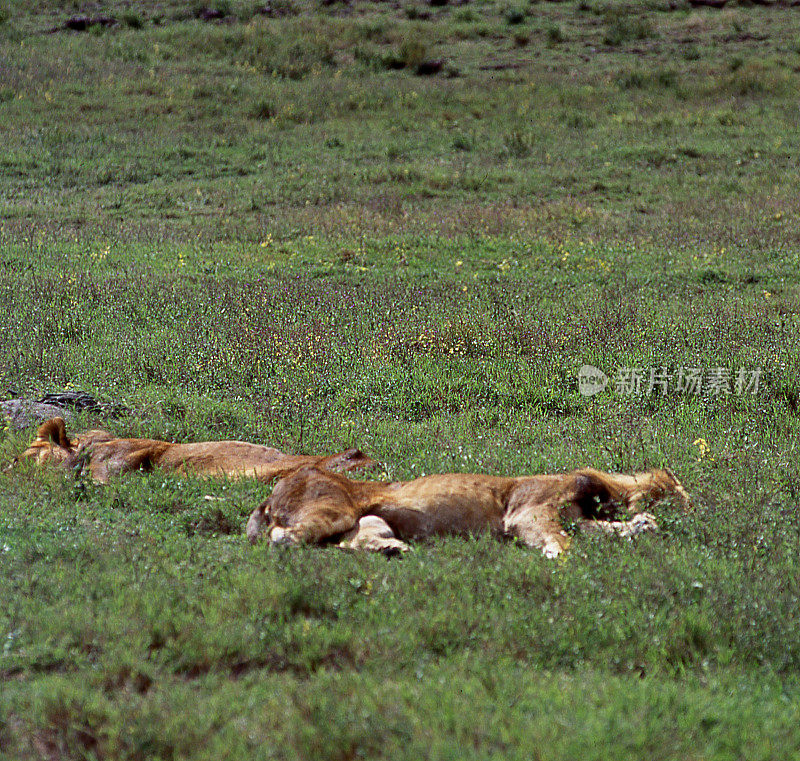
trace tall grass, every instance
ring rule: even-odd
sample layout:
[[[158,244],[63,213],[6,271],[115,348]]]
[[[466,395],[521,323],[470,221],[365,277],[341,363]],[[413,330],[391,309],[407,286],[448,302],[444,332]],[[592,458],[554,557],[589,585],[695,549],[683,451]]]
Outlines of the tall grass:
[[[184,440],[242,438],[300,452],[326,452],[357,444],[382,461],[377,478],[406,479],[433,472],[535,473],[590,466],[623,471],[666,465],[675,469],[697,504],[688,516],[666,503],[651,505],[662,531],[634,542],[577,535],[566,558],[554,563],[513,543],[477,538],[423,543],[398,562],[319,547],[280,551],[242,541],[245,516],[271,492],[268,485],[141,474],[100,487],[72,473],[19,465],[0,474],[0,755],[14,758],[730,758],[767,759],[797,755],[798,595],[798,254],[796,180],[796,18],[776,8],[743,7],[708,13],[652,4],[474,2],[467,6],[233,1],[214,5],[225,20],[204,22],[199,4],[107,2],[98,10],[58,0],[38,4],[0,3],[0,100],[4,140],[0,166],[0,387],[30,397],[71,386],[126,405],[133,414],[115,421],[80,414],[73,428],[104,425],[117,434]],[[612,380],[620,367],[674,373],[683,367],[763,370],[758,393],[621,393]],[[610,388],[590,399],[579,394],[577,372],[588,363],[612,377]],[[62,29],[70,14],[114,15],[121,23],[75,34]],[[31,431],[4,433],[0,458],[8,463],[24,449]],[[425,61],[442,61],[438,75],[420,76]]]

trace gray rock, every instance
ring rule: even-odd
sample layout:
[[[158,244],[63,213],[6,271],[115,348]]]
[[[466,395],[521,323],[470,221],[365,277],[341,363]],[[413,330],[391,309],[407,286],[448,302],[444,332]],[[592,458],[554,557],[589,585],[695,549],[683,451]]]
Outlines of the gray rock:
[[[56,417],[63,417],[68,424],[73,418],[73,414],[68,410],[53,404],[43,403],[22,399],[13,399],[0,402],[0,412],[13,430],[20,430],[43,422]]]

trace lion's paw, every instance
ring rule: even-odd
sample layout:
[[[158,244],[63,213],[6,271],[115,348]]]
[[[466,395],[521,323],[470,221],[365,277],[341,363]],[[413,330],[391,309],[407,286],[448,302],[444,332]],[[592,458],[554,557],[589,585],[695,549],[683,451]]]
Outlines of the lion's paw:
[[[274,545],[281,545],[283,546],[297,544],[299,543],[296,537],[291,532],[289,529],[276,526],[272,530],[270,534],[270,542]]]
[[[658,525],[654,516],[648,513],[641,513],[634,516],[628,523],[623,533],[624,536],[634,536],[646,532],[653,532],[658,531]]]
[[[561,546],[558,542],[552,541],[546,543],[542,550],[543,553],[546,558],[551,559],[557,558],[561,554],[562,550]]]

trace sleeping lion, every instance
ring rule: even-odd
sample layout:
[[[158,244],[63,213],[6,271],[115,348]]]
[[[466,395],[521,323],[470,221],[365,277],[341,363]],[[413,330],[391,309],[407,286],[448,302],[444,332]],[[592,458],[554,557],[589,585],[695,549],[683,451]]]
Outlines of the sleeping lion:
[[[270,447],[239,441],[212,441],[189,443],[176,443],[147,439],[117,438],[104,430],[90,430],[68,439],[63,418],[54,418],[39,426],[37,437],[20,458],[32,458],[39,464],[51,462],[62,464],[66,467],[85,466],[95,482],[106,483],[110,477],[134,471],[158,468],[175,472],[217,477],[252,477],[267,483],[300,467],[312,465],[319,468],[339,471],[372,468],[377,463],[358,449],[351,449],[328,456],[289,455]]]
[[[405,482],[358,482],[312,465],[301,468],[278,481],[271,497],[252,512],[245,530],[252,543],[266,534],[273,544],[338,542],[341,547],[395,554],[410,549],[405,542],[442,535],[462,535],[488,532],[499,537],[513,537],[553,558],[569,547],[570,537],[565,526],[629,536],[658,528],[652,515],[640,511],[640,503],[673,494],[685,509],[690,508],[690,498],[670,470],[652,470],[631,475],[611,474],[587,468],[563,474],[510,477],[469,474],[432,475]]]

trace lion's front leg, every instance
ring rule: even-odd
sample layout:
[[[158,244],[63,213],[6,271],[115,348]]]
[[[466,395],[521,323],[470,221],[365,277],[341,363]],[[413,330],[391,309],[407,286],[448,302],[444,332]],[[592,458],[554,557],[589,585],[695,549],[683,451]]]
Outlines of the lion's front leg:
[[[592,533],[600,533],[616,535],[627,538],[631,538],[640,534],[648,532],[656,532],[660,529],[654,516],[648,513],[639,513],[629,520],[623,521],[583,520],[578,523],[580,529]]]
[[[516,512],[505,518],[504,525],[504,533],[519,539],[529,546],[541,550],[544,555],[549,558],[555,558],[568,548],[571,540],[569,534],[563,529],[555,505],[544,503],[531,505],[525,510]]]

